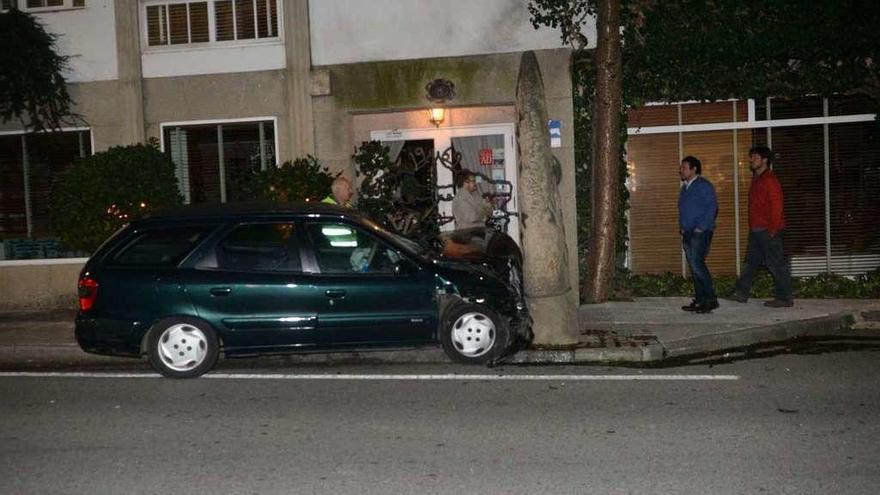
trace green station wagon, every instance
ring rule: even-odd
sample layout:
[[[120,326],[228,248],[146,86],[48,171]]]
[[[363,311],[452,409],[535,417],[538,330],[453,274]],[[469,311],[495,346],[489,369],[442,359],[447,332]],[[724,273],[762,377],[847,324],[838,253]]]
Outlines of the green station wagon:
[[[520,250],[509,236],[486,227],[457,231],[428,247],[389,232],[352,210],[325,204],[191,206],[130,223],[103,244],[83,267],[78,284],[80,308],[76,318],[76,339],[86,352],[128,356],[146,356],[157,371],[171,378],[197,377],[213,368],[221,352],[227,357],[274,353],[401,348],[440,344],[451,360],[464,363],[493,363],[531,338],[530,320],[523,297]]]

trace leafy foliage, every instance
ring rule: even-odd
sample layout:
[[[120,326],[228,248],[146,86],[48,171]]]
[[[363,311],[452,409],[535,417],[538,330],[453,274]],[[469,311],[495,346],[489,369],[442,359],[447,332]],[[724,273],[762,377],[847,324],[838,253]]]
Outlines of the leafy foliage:
[[[880,268],[866,274],[850,277],[825,273],[810,277],[796,277],[792,279],[793,293],[796,298],[835,298],[868,299],[880,298]],[[623,285],[627,288],[626,296],[619,294],[618,298],[633,297],[687,297],[693,295],[693,287],[691,279],[668,272],[662,275],[628,275]],[[751,297],[762,298],[771,298],[775,295],[772,277],[766,272],[761,272],[754,280]],[[721,295],[733,293],[736,278],[729,276],[714,277],[716,292]]]
[[[356,148],[355,152],[352,158],[356,166],[356,175],[362,178],[359,188],[358,209],[387,228],[392,227],[388,217],[394,210],[394,198],[396,185],[390,172],[394,165],[389,158],[390,148],[377,141],[369,141]]]
[[[56,54],[56,37],[46,32],[42,25],[32,16],[14,8],[5,13],[0,13],[0,46],[4,47],[0,52],[0,121],[20,120],[25,129],[33,130],[58,129],[64,124],[75,124],[83,120],[73,112],[74,103],[67,89],[63,74],[67,70],[69,57]]]
[[[434,166],[433,157],[421,157],[411,156],[406,165],[402,161],[392,162],[389,156],[390,148],[377,141],[368,141],[357,148],[352,158],[356,165],[356,175],[363,178],[359,190],[358,209],[391,231],[418,240],[427,240],[439,233],[435,195],[431,189],[433,185],[431,174],[420,176],[417,169]]]
[[[179,193],[173,165],[168,155],[162,153],[155,144],[114,147],[82,159],[63,175],[52,191],[51,214],[53,228],[60,238],[63,245],[74,250],[92,251],[120,227],[151,212],[181,204],[183,199]]]
[[[880,3],[857,0],[774,0],[761,2],[677,0],[673,1],[630,2],[629,28],[624,35],[625,84],[631,105],[647,101],[715,100],[729,98],[797,97],[809,94],[828,96],[837,93],[862,93],[880,101],[880,74],[877,63],[880,50]]]
[[[647,101],[709,101],[730,98],[795,97],[807,94],[863,93],[880,102],[880,29],[880,3],[861,0],[770,0],[759,2],[744,2],[740,0],[622,0],[624,100],[627,105],[637,105]],[[595,11],[595,0],[529,0],[529,10],[533,27],[547,26],[560,29],[562,42],[578,49],[586,48],[581,31]]]
[[[314,200],[319,201],[328,195],[334,178],[326,167],[321,166],[320,162],[314,157],[309,155],[305,158],[298,159],[293,162],[288,161],[277,167],[270,166],[263,170],[246,171],[245,175],[235,178],[235,190],[239,192],[234,200],[261,200],[282,202],[291,201]]]

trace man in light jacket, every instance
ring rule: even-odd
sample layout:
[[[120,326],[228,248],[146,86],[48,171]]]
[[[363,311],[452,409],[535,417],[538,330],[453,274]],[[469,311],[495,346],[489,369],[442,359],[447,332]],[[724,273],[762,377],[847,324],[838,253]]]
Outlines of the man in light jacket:
[[[469,171],[462,171],[459,176],[459,184],[458,189],[452,203],[452,212],[455,222],[456,229],[463,229],[480,226],[485,226],[487,218],[492,209],[490,204],[479,194],[474,173]]]

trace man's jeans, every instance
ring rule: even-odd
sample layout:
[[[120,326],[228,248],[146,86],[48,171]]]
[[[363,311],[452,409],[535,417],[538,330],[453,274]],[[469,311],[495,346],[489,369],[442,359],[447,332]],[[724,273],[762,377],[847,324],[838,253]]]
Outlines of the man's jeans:
[[[695,291],[695,300],[697,304],[703,304],[718,301],[714,290],[713,281],[705,260],[708,254],[713,235],[713,231],[696,232],[691,232],[685,232],[682,237],[683,246],[688,264],[693,278]]]
[[[783,232],[778,232],[775,236],[771,236],[767,230],[749,232],[746,263],[736,283],[736,294],[743,298],[749,298],[754,277],[761,265],[764,264],[773,277],[775,288],[775,299],[783,301],[793,301],[790,271],[783,252]]]

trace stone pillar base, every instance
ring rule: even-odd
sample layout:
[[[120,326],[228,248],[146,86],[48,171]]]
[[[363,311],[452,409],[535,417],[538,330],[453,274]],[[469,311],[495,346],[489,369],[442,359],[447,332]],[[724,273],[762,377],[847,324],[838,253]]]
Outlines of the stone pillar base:
[[[580,332],[577,317],[577,305],[575,301],[573,291],[569,290],[562,294],[548,297],[526,297],[526,302],[533,321],[534,345],[569,345],[577,343]]]

